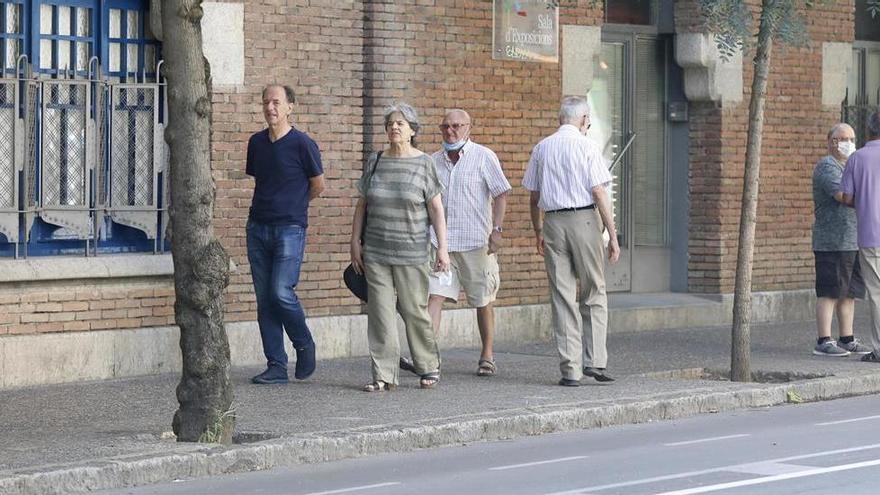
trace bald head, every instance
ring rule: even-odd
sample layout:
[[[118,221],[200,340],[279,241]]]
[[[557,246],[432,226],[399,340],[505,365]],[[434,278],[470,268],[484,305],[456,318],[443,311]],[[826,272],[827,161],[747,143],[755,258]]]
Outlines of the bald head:
[[[464,143],[469,137],[471,126],[471,119],[468,113],[461,109],[452,109],[447,111],[440,127],[444,142],[449,145],[459,143]],[[454,149],[460,149],[461,145]]]
[[[451,109],[446,112],[444,118],[444,122],[448,121],[450,118],[454,118],[459,121],[470,123],[471,119],[469,115],[465,110],[459,109]]]

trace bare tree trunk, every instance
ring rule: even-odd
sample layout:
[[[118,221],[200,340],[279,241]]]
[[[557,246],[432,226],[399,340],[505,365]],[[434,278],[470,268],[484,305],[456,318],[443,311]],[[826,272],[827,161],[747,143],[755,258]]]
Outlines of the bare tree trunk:
[[[734,298],[731,357],[731,381],[751,382],[750,357],[750,333],[752,270],[758,200],[764,109],[771,55],[773,26],[768,18],[768,6],[773,0],[763,0],[754,65],[754,75],[752,86],[749,113],[749,124],[743,190]]]
[[[180,344],[183,360],[182,378],[176,390],[180,406],[173,418],[173,429],[179,441],[230,441],[235,417],[230,411],[233,395],[229,377],[230,365],[229,347],[224,327],[223,294],[229,280],[229,263],[227,254],[213,234],[212,222],[215,192],[210,163],[211,117],[210,77],[202,49],[201,24],[202,15],[201,0],[162,0],[163,50],[165,57],[164,72],[168,82],[169,122],[165,135],[171,151],[170,165],[172,248],[175,284],[175,319],[180,328]]]

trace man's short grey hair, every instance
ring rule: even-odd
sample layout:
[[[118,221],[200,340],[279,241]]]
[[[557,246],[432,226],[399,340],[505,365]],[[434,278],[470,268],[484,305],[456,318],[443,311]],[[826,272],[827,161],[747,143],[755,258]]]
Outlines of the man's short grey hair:
[[[880,110],[870,115],[867,121],[867,128],[869,137],[874,138],[880,138]]]
[[[404,102],[398,102],[387,107],[384,113],[384,126],[387,130],[391,117],[391,115],[397,112],[402,115],[414,132],[411,142],[412,146],[416,146],[416,137],[418,134],[420,127],[417,111],[411,106]]]
[[[827,139],[831,139],[841,131],[845,130],[849,130],[854,132],[854,130],[849,124],[845,123],[837,123],[830,129],[827,135]]]
[[[573,123],[585,115],[589,115],[590,111],[586,98],[579,96],[567,96],[562,99],[559,115],[559,120],[560,124],[571,124]]]

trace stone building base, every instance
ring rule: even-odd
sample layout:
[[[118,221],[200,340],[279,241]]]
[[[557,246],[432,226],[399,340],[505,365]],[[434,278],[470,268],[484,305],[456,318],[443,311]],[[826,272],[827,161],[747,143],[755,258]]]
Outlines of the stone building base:
[[[177,327],[169,326],[148,328],[0,337],[0,389],[79,381],[116,378],[180,371],[180,356]],[[618,331],[652,331],[672,328],[729,325],[731,321],[733,295],[703,296],[675,293],[652,294],[615,294],[610,297],[611,328],[609,339]],[[313,318],[309,321],[318,349],[319,359],[367,356],[366,315]],[[549,304],[496,308],[496,343],[504,345],[550,340],[552,336]],[[813,319],[815,298],[812,290],[755,293],[753,299],[753,324]],[[264,363],[256,321],[227,324],[233,365],[261,368]],[[444,310],[441,348],[480,348],[474,309]],[[402,322],[398,322],[403,336]],[[812,338],[812,332],[804,338]]]

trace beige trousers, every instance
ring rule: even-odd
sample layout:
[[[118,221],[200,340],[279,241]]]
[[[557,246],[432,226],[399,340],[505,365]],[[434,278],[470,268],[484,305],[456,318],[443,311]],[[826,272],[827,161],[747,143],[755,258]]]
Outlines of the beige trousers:
[[[860,266],[866,289],[866,293],[871,319],[871,335],[870,339],[874,354],[880,355],[880,248],[862,248],[860,251]]]
[[[543,226],[545,249],[544,257],[550,288],[552,317],[562,376],[569,379],[580,380],[583,366],[605,368],[607,364],[606,335],[608,315],[604,268],[604,251],[601,218],[595,209],[570,212],[546,213]]]
[[[439,370],[440,366],[439,351],[427,309],[428,293],[428,262],[420,265],[391,265],[372,263],[365,264],[368,287],[368,340],[373,379],[394,384],[398,384],[400,349],[396,316],[398,311],[404,321],[409,348],[417,373],[423,374]]]

